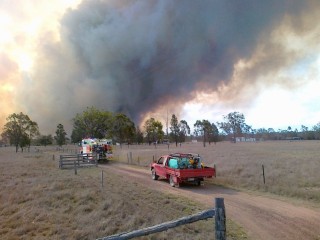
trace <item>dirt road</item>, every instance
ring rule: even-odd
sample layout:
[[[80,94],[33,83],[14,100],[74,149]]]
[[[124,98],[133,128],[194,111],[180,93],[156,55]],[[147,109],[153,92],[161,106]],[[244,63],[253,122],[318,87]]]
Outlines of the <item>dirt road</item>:
[[[231,219],[243,227],[251,239],[259,239],[263,240],[278,239],[284,240],[305,239],[320,240],[320,209],[312,209],[294,205],[283,201],[262,196],[259,196],[207,184],[200,187],[185,185],[179,188],[174,188],[169,185],[167,181],[163,180],[155,181],[151,179],[151,175],[148,169],[137,168],[126,165],[111,164],[101,166],[105,172],[110,171],[114,173],[122,175],[125,179],[138,182],[147,187],[168,193],[186,197],[197,201],[210,207],[214,207],[214,198],[219,197],[224,198],[227,218]]]

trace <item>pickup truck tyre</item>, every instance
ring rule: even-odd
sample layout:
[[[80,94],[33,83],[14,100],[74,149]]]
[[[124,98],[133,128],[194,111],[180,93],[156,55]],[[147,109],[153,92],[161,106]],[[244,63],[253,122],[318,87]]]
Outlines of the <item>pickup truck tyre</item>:
[[[158,180],[159,177],[156,173],[155,169],[152,169],[152,179],[154,180]]]
[[[195,182],[197,186],[201,186],[201,182],[202,181],[198,180]]]

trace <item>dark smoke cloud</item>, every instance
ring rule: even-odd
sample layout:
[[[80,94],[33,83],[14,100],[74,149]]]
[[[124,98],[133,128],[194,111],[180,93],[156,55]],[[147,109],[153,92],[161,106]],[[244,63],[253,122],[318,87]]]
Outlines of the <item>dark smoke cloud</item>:
[[[222,82],[228,83],[233,72],[234,64],[240,59],[251,56],[262,35],[266,36],[280,21],[284,15],[297,14],[305,7],[306,1],[271,0],[267,1],[246,0],[240,1],[234,0],[224,1],[206,0],[196,1],[192,0],[176,1],[169,0],[131,1],[108,1],[88,0],[82,2],[77,9],[69,10],[61,21],[61,42],[54,42],[50,36],[44,36],[39,46],[43,54],[39,54],[36,74],[29,81],[29,88],[38,92],[37,96],[22,94],[24,101],[31,102],[30,110],[35,114],[51,116],[52,121],[61,122],[58,116],[70,119],[77,113],[82,112],[88,105],[112,111],[120,111],[126,113],[138,123],[146,113],[163,105],[174,105],[177,109],[184,102],[192,99],[197,91],[215,91]]]

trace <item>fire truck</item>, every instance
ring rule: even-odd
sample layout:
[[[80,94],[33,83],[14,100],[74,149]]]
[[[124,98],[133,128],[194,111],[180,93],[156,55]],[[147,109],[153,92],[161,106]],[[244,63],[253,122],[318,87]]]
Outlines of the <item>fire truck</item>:
[[[94,154],[97,154],[98,160],[102,160],[111,159],[112,157],[112,140],[110,139],[102,139],[90,138],[86,138],[82,140],[80,144],[80,154],[87,156]]]

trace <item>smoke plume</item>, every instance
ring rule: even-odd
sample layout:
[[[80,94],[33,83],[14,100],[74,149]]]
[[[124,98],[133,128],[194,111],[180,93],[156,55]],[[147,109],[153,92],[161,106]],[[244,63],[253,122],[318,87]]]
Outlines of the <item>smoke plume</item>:
[[[124,113],[139,123],[147,113],[166,106],[176,110],[178,114],[182,104],[194,98],[198,92],[211,93],[229,87],[228,94],[219,96],[226,99],[231,98],[230,93],[235,97],[245,86],[250,86],[257,78],[257,71],[266,73],[288,63],[290,57],[282,58],[281,54],[289,54],[280,47],[269,42],[273,29],[282,23],[285,17],[300,16],[315,3],[311,1],[280,1],[276,0],[264,1],[246,0],[242,1],[188,0],[181,1],[163,0],[140,1],[128,0],[85,0],[75,9],[67,10],[60,22],[60,36],[57,41],[51,34],[43,34],[38,46],[39,50],[36,61],[34,74],[26,76],[19,96],[22,103],[28,105],[28,110],[35,119],[48,119],[42,126],[61,123],[68,125],[64,120],[69,120],[89,106],[94,106],[100,109]],[[254,64],[256,68],[247,67],[247,71],[240,72],[243,80],[237,83],[235,77],[237,64],[256,55],[258,50],[270,46],[267,54]]]

